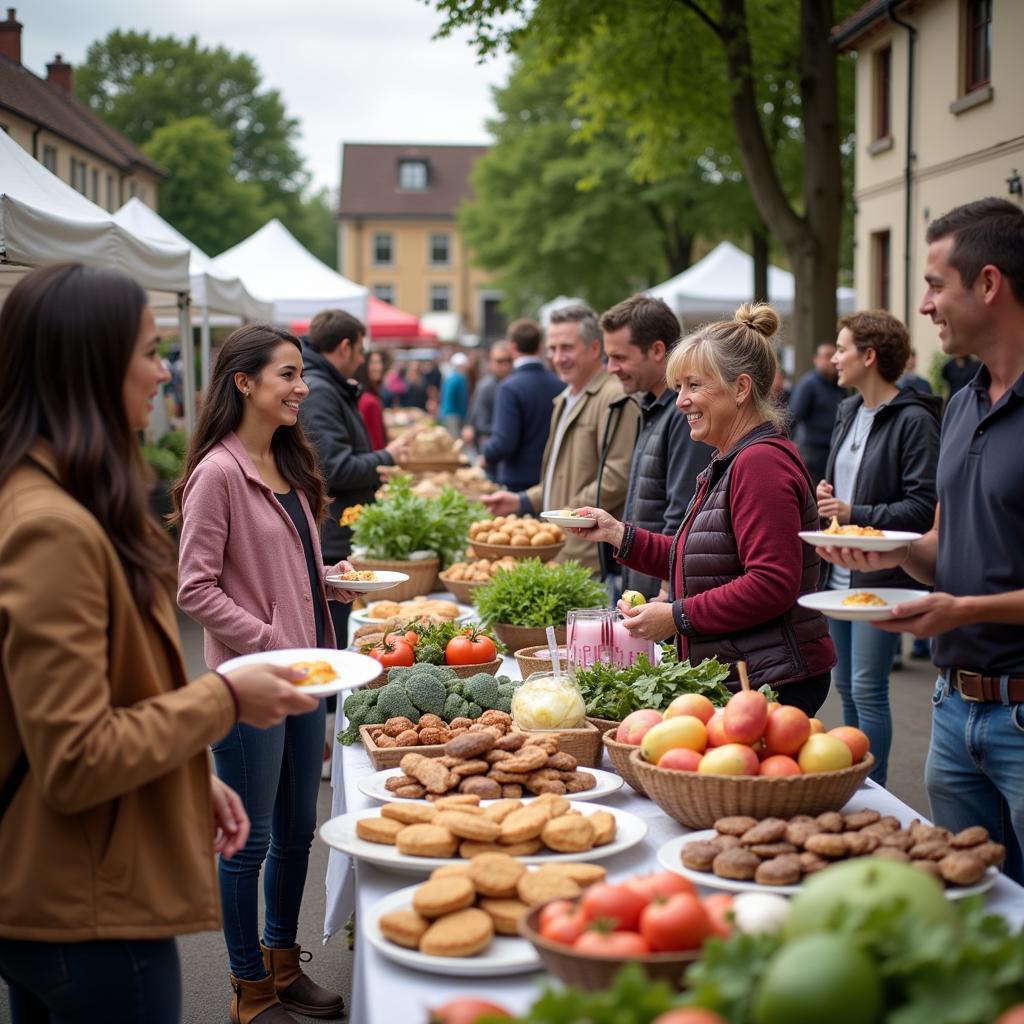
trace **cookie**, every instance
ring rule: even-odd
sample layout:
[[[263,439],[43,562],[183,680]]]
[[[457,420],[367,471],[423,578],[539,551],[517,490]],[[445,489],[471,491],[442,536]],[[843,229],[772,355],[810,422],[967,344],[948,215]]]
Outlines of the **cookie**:
[[[866,809],[843,815],[846,831],[856,831],[868,826],[876,823],[881,820],[881,813],[873,809]]]
[[[546,767],[549,755],[538,746],[524,746],[511,758],[501,762],[501,769],[506,772],[529,773]]]
[[[462,793],[440,796],[434,801],[434,805],[438,810],[445,809],[456,809],[473,813],[479,813],[483,810],[478,808],[480,797],[474,794]]]
[[[797,853],[797,847],[790,843],[782,841],[773,843],[757,844],[749,847],[750,851],[765,860],[771,859],[786,854]]]
[[[501,796],[501,784],[494,780],[483,775],[473,775],[462,779],[458,787],[460,794],[473,794],[481,799],[490,800],[498,800]]]
[[[681,863],[689,869],[704,872],[711,871],[713,861],[720,851],[712,843],[699,841],[691,841],[683,846],[681,853]]]
[[[827,859],[838,859],[846,856],[848,848],[846,838],[840,834],[828,832],[822,832],[808,837],[804,845],[805,850]]]
[[[426,955],[448,957],[468,957],[482,952],[490,943],[494,934],[494,927],[491,916],[478,908],[467,908],[437,919],[427,930],[420,940],[419,950]]]
[[[555,769],[561,771],[575,772],[578,765],[577,759],[572,755],[566,752],[561,752],[547,756],[546,767]]]
[[[428,878],[432,879],[451,877],[469,877],[469,864],[464,862],[459,861],[451,864],[441,866],[433,870]]]
[[[542,843],[549,848],[558,852],[578,853],[588,851],[593,847],[595,839],[595,830],[589,819],[582,816],[567,814],[547,821],[540,835]]]
[[[520,809],[523,805],[520,800],[512,799],[500,799],[484,808],[484,816],[491,820],[500,824],[512,811]]]
[[[403,827],[395,840],[395,844],[400,853],[411,856],[430,857],[452,857],[456,852],[458,841],[448,830],[433,824],[415,824]]]
[[[757,819],[747,816],[726,816],[715,821],[713,826],[718,833],[725,835],[741,836],[750,829],[757,825]]]
[[[978,846],[989,841],[989,833],[983,826],[974,826],[966,828],[955,834],[950,841],[950,845],[955,849],[965,849]]]
[[[495,843],[486,843],[468,840],[464,840],[459,847],[459,855],[464,858],[469,859],[483,853],[497,852],[516,857],[530,856],[537,853],[542,848],[541,839],[537,838],[513,844]]]
[[[524,745],[526,738],[526,734],[522,732],[509,732],[495,743],[495,750],[510,752],[518,751]]]
[[[787,824],[784,819],[770,817],[762,820],[742,834],[740,838],[743,845],[750,846],[776,843],[784,840]]]
[[[406,785],[399,787],[393,791],[393,796],[409,799],[423,799],[427,794],[426,789],[417,783]]]
[[[499,899],[485,898],[480,900],[479,908],[489,915],[492,919],[496,933],[500,935],[518,936],[518,923],[526,914],[529,908],[525,903],[517,899]]]
[[[504,799],[520,799],[523,795],[523,788],[521,784],[513,784],[507,783],[501,785],[501,797]]]
[[[597,864],[570,862],[554,863],[544,865],[544,870],[549,873],[560,874],[569,878],[583,889],[591,885],[606,880],[607,872],[605,868]]]
[[[426,823],[431,821],[437,813],[435,807],[428,804],[396,803],[386,803],[381,808],[381,816],[406,824]]]
[[[406,755],[402,762],[403,770],[410,774],[425,788],[428,793],[443,794],[457,785],[457,780],[450,770],[431,758],[422,758],[412,766],[411,771],[404,767],[405,761],[410,755]]]
[[[571,806],[569,801],[560,796],[549,793],[540,795],[534,802],[534,804],[546,807],[550,818],[556,818],[568,812]]]
[[[823,832],[834,833],[841,833],[845,827],[845,823],[842,815],[837,812],[824,812],[815,819],[820,828]]]
[[[535,803],[513,812],[504,818],[500,825],[500,834],[499,841],[506,844],[517,843],[532,839],[538,838],[549,819],[549,813],[543,805]]]
[[[449,876],[429,880],[418,888],[413,895],[413,910],[424,917],[432,919],[469,907],[475,902],[476,890],[473,882],[469,877]]]
[[[587,818],[594,831],[594,846],[602,846],[613,841],[617,831],[617,824],[615,816],[608,811],[596,811]]]
[[[357,837],[366,841],[379,844],[395,845],[398,836],[407,826],[401,822],[392,819],[376,817],[370,817],[357,820],[356,831]]]
[[[960,886],[970,886],[980,881],[985,874],[988,866],[983,858],[971,849],[953,851],[938,861],[938,866],[943,879],[951,885]]]
[[[597,783],[596,777],[587,772],[579,771],[568,773],[568,777],[563,779],[566,789],[569,794],[573,794],[587,791],[596,787]]]
[[[501,826],[497,823],[490,820],[483,814],[469,814],[455,810],[443,810],[438,813],[434,823],[449,830],[453,835],[462,839],[484,842],[491,842],[496,841],[500,833]]]
[[[517,882],[517,892],[520,900],[530,906],[556,899],[575,899],[581,892],[580,886],[570,878],[557,872],[548,872],[542,868],[535,871],[527,871]]]
[[[748,850],[743,848],[734,848],[717,854],[712,864],[713,873],[721,877],[736,880],[751,880],[761,862],[759,858]]]
[[[381,932],[388,940],[406,948],[417,949],[424,934],[430,926],[429,920],[412,910],[396,911],[383,915],[378,922],[378,926]]]
[[[759,865],[755,871],[754,880],[759,884],[776,886],[781,885],[791,885],[796,883],[800,880],[802,873],[802,866],[799,855],[787,853],[782,855],[766,860]]]
[[[497,852],[476,855],[469,862],[469,876],[479,895],[494,898],[508,898],[516,894],[518,881],[526,871],[526,867],[509,854]]]
[[[450,740],[445,744],[444,751],[446,755],[467,759],[476,759],[490,751],[494,747],[496,740],[494,735],[486,731],[481,730],[464,733]]]

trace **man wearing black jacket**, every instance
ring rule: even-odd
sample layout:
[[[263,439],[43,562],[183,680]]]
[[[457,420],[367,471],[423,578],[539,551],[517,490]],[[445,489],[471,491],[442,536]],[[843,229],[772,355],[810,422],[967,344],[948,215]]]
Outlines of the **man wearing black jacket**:
[[[675,407],[676,392],[666,384],[665,370],[668,356],[681,335],[678,320],[665,302],[638,293],[604,312],[600,320],[609,372],[618,377],[626,394],[633,393],[641,406],[640,427],[632,460],[623,521],[666,535],[675,535],[694,492],[698,475],[708,466],[714,449],[691,439],[686,417]],[[638,591],[648,598],[667,595],[667,583],[624,567],[622,589]],[[607,572],[611,561],[602,544],[602,568]]]

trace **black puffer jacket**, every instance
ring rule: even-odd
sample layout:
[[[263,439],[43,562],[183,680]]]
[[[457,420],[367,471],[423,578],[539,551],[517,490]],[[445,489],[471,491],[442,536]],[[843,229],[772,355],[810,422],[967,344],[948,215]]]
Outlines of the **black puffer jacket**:
[[[876,414],[866,441],[852,499],[851,522],[881,529],[926,532],[933,524],[936,501],[936,469],[938,460],[942,401],[938,396],[920,393],[906,386]],[[852,426],[864,399],[858,394],[844,400],[839,407],[826,469],[826,480],[833,484],[836,454]],[[880,586],[921,588],[899,568],[871,573],[851,572],[851,587]]]

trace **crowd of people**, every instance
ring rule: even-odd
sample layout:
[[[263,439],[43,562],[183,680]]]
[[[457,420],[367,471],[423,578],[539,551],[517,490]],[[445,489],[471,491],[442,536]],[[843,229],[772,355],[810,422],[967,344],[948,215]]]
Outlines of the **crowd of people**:
[[[676,643],[680,657],[746,661],[752,679],[813,716],[835,684],[846,722],[867,732],[883,784],[893,731],[888,702],[889,673],[900,632],[933,639],[932,739],[925,774],[934,820],[955,830],[981,824],[1008,849],[1006,873],[1024,882],[1024,788],[1018,758],[1024,732],[1024,484],[1015,444],[1024,424],[1024,210],[993,198],[961,206],[930,225],[922,314],[938,326],[950,395],[945,407],[915,371],[906,325],[881,310],[844,316],[786,405],[776,348],[781,321],[770,305],[752,304],[685,337],[665,303],[636,294],[600,314],[582,304],[556,310],[546,334],[530,319],[512,322],[479,381],[465,352],[437,371],[364,351],[364,324],[340,310],[317,314],[304,341],[271,325],[246,325],[223,344],[173,499],[181,552],[147,512],[147,485],[136,440],[168,375],[144,292],[125,275],[65,263],[34,270],[13,288],[0,313],[0,963],[15,1021],[178,1022],[182,990],[174,935],[224,927],[235,1024],[284,1024],[295,1012],[337,1018],[343,1000],[305,974],[295,936],[313,834],[328,708],[293,686],[295,672],[257,663],[223,673],[216,668],[235,656],[284,648],[344,646],[352,593],[324,586],[327,574],[350,569],[351,533],[339,520],[345,507],[374,500],[380,468],[401,461],[408,442],[386,440],[384,409],[422,401],[473,450],[500,488],[484,500],[494,513],[580,508],[598,519],[594,530],[575,530],[559,557],[580,560],[617,592],[638,589],[649,601],[621,609],[634,636]],[[880,624],[830,622],[797,599],[820,588],[923,585],[929,591]],[[808,546],[797,535],[831,520],[924,534],[892,554]],[[174,601],[203,627],[207,674],[186,680],[174,613]],[[257,897],[261,869],[266,906],[261,931]]]

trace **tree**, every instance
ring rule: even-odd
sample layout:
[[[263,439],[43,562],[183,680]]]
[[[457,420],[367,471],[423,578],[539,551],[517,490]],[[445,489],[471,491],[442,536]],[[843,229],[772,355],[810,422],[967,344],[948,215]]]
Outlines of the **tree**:
[[[288,228],[307,249],[330,267],[338,267],[337,248],[338,239],[336,218],[337,204],[336,194],[330,189],[325,187],[302,199],[294,210],[286,212],[282,219]]]
[[[828,40],[835,13],[833,0],[800,0],[798,14],[790,0],[760,0],[748,14],[745,0],[549,0],[534,5],[518,0],[432,0],[445,17],[439,35],[469,26],[481,57],[501,47],[519,48],[527,39],[535,40],[552,59],[569,54],[583,71],[574,88],[574,99],[596,131],[608,118],[625,118],[638,147],[640,168],[656,175],[671,163],[698,159],[710,149],[718,157],[735,151],[746,184],[764,224],[785,250],[796,278],[797,294],[793,320],[798,366],[809,365],[815,342],[834,333],[842,200],[837,57]],[[788,163],[799,153],[800,194],[795,197],[786,187]],[[854,0],[838,0],[843,14]],[[730,126],[729,139],[722,134],[723,122]]]

